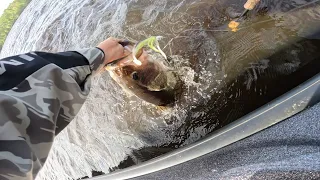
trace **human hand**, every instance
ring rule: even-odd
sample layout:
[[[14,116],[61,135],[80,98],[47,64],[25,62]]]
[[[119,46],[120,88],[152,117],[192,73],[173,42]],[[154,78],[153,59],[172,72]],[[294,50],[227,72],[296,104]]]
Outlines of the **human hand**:
[[[247,0],[247,1],[244,6],[245,9],[250,10],[254,9],[254,7],[261,1],[259,0]]]
[[[123,57],[128,55],[130,52],[119,43],[123,41],[122,40],[111,37],[102,42],[96,47],[101,48],[99,49],[103,50],[103,51],[105,55],[103,65],[104,65],[115,60]]]

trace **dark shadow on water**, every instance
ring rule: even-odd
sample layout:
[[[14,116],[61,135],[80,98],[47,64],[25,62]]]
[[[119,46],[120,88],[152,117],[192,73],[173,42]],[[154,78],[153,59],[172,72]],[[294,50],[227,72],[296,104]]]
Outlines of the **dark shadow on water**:
[[[268,58],[264,59],[250,67],[227,86],[223,90],[223,95],[213,95],[209,103],[205,105],[197,107],[190,112],[191,114],[200,110],[206,112],[203,116],[193,119],[186,120],[186,123],[178,130],[176,135],[180,143],[172,143],[156,147],[147,147],[137,150],[133,150],[131,155],[125,160],[120,163],[118,167],[112,168],[109,170],[114,171],[118,169],[122,169],[148,160],[171,151],[181,146],[190,134],[178,132],[188,132],[197,127],[204,126],[208,129],[214,127],[209,133],[214,131],[230,123],[269,102],[297,86],[318,73],[320,68],[320,40],[314,40],[304,39],[299,42],[291,45],[291,46],[276,53]],[[258,72],[259,63],[263,63],[268,60],[268,67]],[[296,70],[292,70],[292,66],[296,65],[294,61],[297,58],[301,60]],[[250,86],[248,86],[248,79],[251,79]]]

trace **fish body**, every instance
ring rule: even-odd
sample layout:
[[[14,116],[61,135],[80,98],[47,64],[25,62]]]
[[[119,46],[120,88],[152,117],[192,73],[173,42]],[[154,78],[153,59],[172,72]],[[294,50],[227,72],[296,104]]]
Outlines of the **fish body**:
[[[160,106],[167,106],[174,103],[177,98],[182,87],[182,84],[179,77],[173,69],[168,66],[162,56],[154,60],[143,48],[138,58],[141,63],[138,64],[134,62],[133,55],[129,55],[128,57],[121,60],[115,63],[106,68],[111,76],[122,88],[125,91],[129,94],[134,95],[152,104]]]

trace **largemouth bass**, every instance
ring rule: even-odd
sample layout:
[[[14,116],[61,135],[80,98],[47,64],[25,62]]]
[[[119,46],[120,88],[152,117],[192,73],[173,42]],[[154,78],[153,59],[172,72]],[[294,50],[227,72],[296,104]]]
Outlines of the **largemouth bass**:
[[[146,101],[155,105],[161,106],[165,106],[172,105],[175,101],[180,93],[182,86],[182,84],[178,76],[175,72],[164,59],[164,55],[155,58],[150,56],[146,50],[139,46],[138,52],[135,52],[136,47],[133,47],[131,44],[125,47],[132,50],[132,54],[122,59],[115,62],[110,63],[106,68],[113,79],[129,94],[134,95]]]

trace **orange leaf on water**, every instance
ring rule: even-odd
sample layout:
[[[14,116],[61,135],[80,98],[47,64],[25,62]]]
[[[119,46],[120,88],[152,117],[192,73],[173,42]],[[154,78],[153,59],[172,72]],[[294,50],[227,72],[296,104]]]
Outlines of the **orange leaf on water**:
[[[235,21],[231,21],[228,25],[228,26],[231,30],[231,31],[235,32],[238,31],[238,27],[240,24],[240,23]]]

